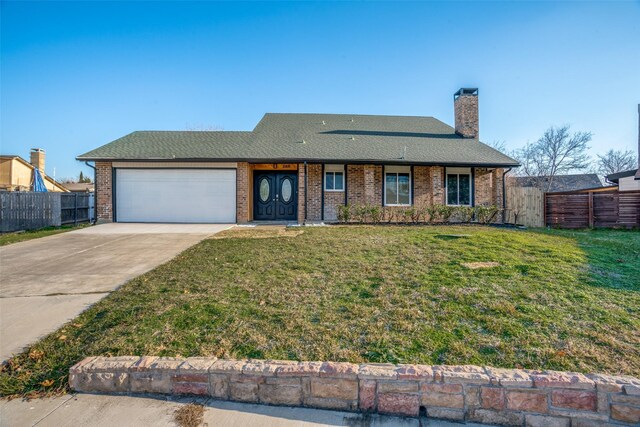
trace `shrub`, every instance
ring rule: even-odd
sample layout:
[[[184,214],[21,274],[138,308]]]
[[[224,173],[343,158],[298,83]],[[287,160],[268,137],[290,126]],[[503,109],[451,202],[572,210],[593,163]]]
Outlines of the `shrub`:
[[[470,206],[457,206],[455,210],[456,210],[456,215],[459,220],[464,223],[470,223],[473,218],[473,216],[475,212],[474,208]]]
[[[363,223],[367,222],[368,216],[368,207],[365,205],[356,205],[354,208],[353,218],[359,223]]]
[[[454,206],[442,205],[436,205],[436,209],[438,213],[438,217],[441,221],[442,222],[449,222],[451,218],[455,211],[455,207]]]
[[[491,205],[493,206],[475,206],[475,212],[477,221],[482,224],[487,224],[491,222],[495,217],[499,210],[497,206]]]
[[[440,218],[440,214],[437,205],[429,205],[425,207],[425,221],[431,224],[435,223]]]
[[[346,204],[348,205],[342,205],[338,206],[337,213],[337,217],[339,222],[346,223],[350,221],[352,219],[351,206],[351,205]]]
[[[368,206],[368,209],[367,209],[369,217],[374,224],[379,224],[382,220],[384,216],[383,208],[380,206]]]

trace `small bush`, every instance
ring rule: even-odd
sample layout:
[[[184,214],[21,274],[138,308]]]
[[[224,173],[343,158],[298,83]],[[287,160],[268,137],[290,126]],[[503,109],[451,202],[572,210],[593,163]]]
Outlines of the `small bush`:
[[[348,205],[342,205],[338,206],[337,213],[337,217],[338,221],[342,223],[346,223],[350,221],[352,219],[351,206],[351,205],[346,204]]]
[[[459,206],[457,207],[456,208],[456,216],[459,220],[460,221],[464,223],[469,223],[472,221],[475,211],[473,207],[469,206]]]
[[[455,212],[455,208],[454,206],[442,205],[436,205],[436,209],[438,213],[438,216],[441,222],[443,222],[448,223]]]
[[[378,224],[383,220],[384,216],[384,212],[382,207],[380,206],[368,206],[368,209],[367,209],[370,220],[375,224]]]
[[[493,205],[491,206],[475,206],[475,212],[476,220],[481,224],[487,224],[493,221],[495,217],[499,212],[499,208]]]

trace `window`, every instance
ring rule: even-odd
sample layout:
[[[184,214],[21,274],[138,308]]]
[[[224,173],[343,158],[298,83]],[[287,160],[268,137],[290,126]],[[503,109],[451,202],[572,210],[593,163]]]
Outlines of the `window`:
[[[330,171],[325,171],[325,191],[344,191],[344,172]]]
[[[447,190],[446,192],[448,205],[462,205],[471,206],[471,174],[469,168],[447,168],[446,182]]]
[[[411,176],[410,172],[397,172],[392,168],[388,168],[392,171],[385,171],[385,205],[391,206],[396,205],[411,205]]]

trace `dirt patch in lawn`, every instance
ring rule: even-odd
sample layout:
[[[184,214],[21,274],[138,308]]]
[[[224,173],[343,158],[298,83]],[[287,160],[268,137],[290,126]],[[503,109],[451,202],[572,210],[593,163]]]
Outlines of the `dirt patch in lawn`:
[[[299,227],[273,226],[257,226],[255,227],[234,227],[212,236],[211,239],[233,239],[237,238],[252,239],[279,238],[282,237],[297,237],[305,232]]]
[[[204,414],[204,409],[202,405],[196,404],[188,404],[177,409],[174,414],[174,418],[177,425],[181,427],[197,427],[202,425]]]
[[[471,269],[492,268],[500,266],[500,263],[496,262],[471,262],[467,263],[462,263],[462,266]]]

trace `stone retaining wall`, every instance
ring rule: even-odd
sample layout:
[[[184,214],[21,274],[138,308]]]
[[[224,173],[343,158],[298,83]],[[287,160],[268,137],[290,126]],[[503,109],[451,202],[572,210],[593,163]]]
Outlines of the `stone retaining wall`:
[[[518,426],[569,426],[640,425],[640,380],[632,377],[547,371],[515,370],[473,366],[442,366],[340,363],[336,362],[306,362],[263,360],[225,360],[213,358],[171,358],[123,356],[119,357],[88,357],[71,368],[69,380],[71,389],[82,392],[127,393],[153,393],[208,396],[222,400],[378,413],[416,417],[422,414],[434,418]]]

